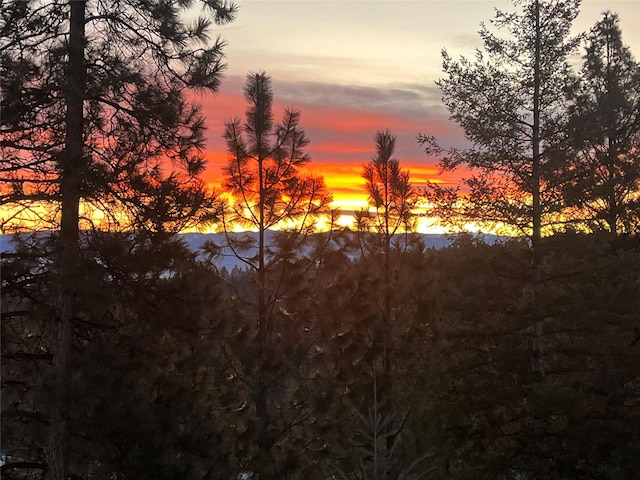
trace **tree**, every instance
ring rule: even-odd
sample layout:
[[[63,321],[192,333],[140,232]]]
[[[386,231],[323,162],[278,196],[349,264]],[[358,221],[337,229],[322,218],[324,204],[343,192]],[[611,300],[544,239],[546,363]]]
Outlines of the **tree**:
[[[437,453],[431,463],[439,472],[433,478],[512,478],[517,475],[501,476],[495,464],[496,457],[515,461],[517,449],[512,446],[520,429],[528,429],[530,418],[524,408],[523,383],[528,381],[530,343],[526,331],[528,323],[526,312],[528,305],[522,298],[529,279],[528,272],[523,269],[529,254],[526,242],[519,238],[490,245],[469,233],[457,236],[449,247],[425,252],[427,266],[415,282],[422,287],[417,302],[417,326],[412,341],[405,344],[405,357],[410,366],[406,376],[416,383],[410,394],[415,395],[415,412],[407,422],[405,441]]]
[[[6,160],[2,165],[1,201],[10,221],[22,229],[20,212],[29,211],[38,216],[43,210],[53,222],[31,228],[59,228],[54,267],[57,277],[58,293],[54,301],[55,323],[51,343],[56,384],[61,385],[70,361],[78,285],[79,229],[91,224],[95,208],[115,225],[125,222],[124,228],[150,228],[162,231],[179,228],[202,208],[210,210],[213,202],[197,175],[203,171],[203,116],[187,96],[188,89],[215,90],[221,81],[223,41],[207,42],[212,19],[219,23],[231,20],[236,8],[223,1],[201,2],[213,14],[212,18],[202,16],[189,25],[181,15],[194,2],[132,2],[124,0],[116,3],[13,1],[2,7],[2,73],[3,77],[2,154]],[[67,435],[65,406],[55,394],[47,442],[48,478],[59,480],[66,479]]]
[[[395,151],[396,137],[387,130],[378,130],[375,136],[376,153],[370,162],[364,165],[362,175],[368,195],[369,206],[374,211],[362,210],[355,217],[362,243],[361,248],[380,262],[382,269],[380,273],[381,292],[371,292],[372,299],[381,296],[382,300],[380,321],[381,337],[376,340],[382,343],[382,355],[381,364],[376,374],[380,376],[376,383],[380,386],[379,396],[384,416],[390,417],[392,413],[392,395],[390,343],[393,329],[398,320],[395,316],[398,310],[396,290],[399,284],[398,280],[402,263],[393,250],[401,251],[409,247],[407,237],[400,241],[396,236],[397,232],[409,235],[414,229],[414,210],[417,200],[417,193],[410,183],[410,174],[408,170],[401,170],[399,160],[394,157]],[[387,444],[390,449],[394,439],[389,435]],[[393,430],[391,423],[388,428]]]
[[[356,218],[359,230],[378,233],[382,239],[382,248],[384,256],[388,259],[391,251],[393,238],[396,233],[411,233],[415,228],[415,215],[413,210],[417,202],[417,191],[411,186],[409,170],[401,170],[398,159],[394,157],[396,137],[387,130],[380,130],[375,134],[376,155],[363,168],[362,176],[366,182],[365,187],[368,194],[369,206],[374,209],[373,214],[366,210],[359,212]]]
[[[366,211],[359,212],[356,219],[360,231],[377,234],[381,237],[382,245],[381,253],[382,257],[384,289],[384,307],[383,324],[392,322],[391,313],[392,307],[391,294],[393,289],[391,268],[393,240],[396,233],[411,233],[414,229],[414,220],[415,215],[413,211],[417,201],[417,193],[410,183],[410,174],[408,170],[401,170],[398,159],[394,157],[396,138],[387,130],[380,130],[375,134],[376,154],[370,162],[364,166],[362,176],[366,182],[365,187],[369,196],[369,204],[374,210],[373,215]],[[371,250],[374,246],[370,239],[363,247]]]
[[[3,158],[0,197],[3,208],[3,230],[38,228],[54,230],[68,221],[71,236],[80,220],[82,228],[90,227],[92,221],[100,221],[100,227],[127,229],[148,226],[176,231],[192,222],[198,206],[211,206],[198,176],[204,167],[202,156],[204,121],[198,106],[188,96],[189,90],[215,91],[221,82],[223,41],[208,42],[212,21],[222,23],[232,19],[236,7],[220,2],[207,2],[214,17],[200,17],[190,25],[182,16],[185,8],[194,6],[194,2],[120,2],[115,6],[102,3],[10,1],[2,9],[2,143]],[[153,224],[153,211],[159,208],[173,214],[161,226]],[[23,217],[30,210],[32,217]]]
[[[275,319],[282,315],[280,301],[284,295],[283,289],[287,276],[292,272],[285,267],[292,265],[302,248],[300,241],[314,229],[317,216],[325,212],[331,199],[322,179],[299,172],[311,160],[304,150],[309,141],[299,124],[300,111],[286,108],[281,123],[275,124],[273,117],[273,93],[271,79],[265,72],[249,73],[243,93],[248,104],[244,123],[238,117],[226,123],[224,135],[229,153],[229,160],[225,170],[225,187],[231,196],[229,210],[224,223],[227,233],[231,225],[238,225],[257,231],[256,236],[245,235],[235,240],[231,234],[226,235],[229,245],[255,274],[255,297],[249,301],[255,309],[255,324],[256,330],[255,345],[250,348],[243,361],[255,408],[256,424],[250,427],[256,437],[251,441],[259,447],[255,458],[249,460],[250,467],[264,475],[274,475],[277,468],[270,453],[277,440],[273,417],[269,407],[268,394],[284,381],[287,374],[278,369],[288,363],[281,360],[281,353],[273,349]],[[269,231],[276,227],[283,228],[281,232]],[[247,249],[258,253],[246,254]]]
[[[216,411],[219,405],[219,352],[211,346],[211,341],[231,316],[222,282],[210,265],[197,261],[194,253],[177,239],[161,241],[145,233],[122,233],[95,232],[85,237],[78,274],[84,280],[76,293],[73,354],[62,387],[52,384],[51,356],[47,332],[50,328],[51,297],[56,295],[56,273],[42,265],[52,264],[55,251],[44,235],[3,255],[2,304],[2,395],[3,478],[43,478],[48,466],[43,446],[56,394],[70,407],[65,414],[69,446],[66,471],[70,478],[203,478],[206,472],[217,477],[230,475]]]
[[[607,11],[592,29],[588,37],[578,91],[568,91],[572,102],[569,129],[570,137],[576,148],[576,158],[567,169],[568,183],[565,189],[565,198],[569,205],[579,209],[578,220],[593,229],[603,228],[615,235],[622,233],[638,233],[640,201],[640,66],[623,42],[617,15]]]
[[[314,227],[317,215],[324,212],[331,199],[321,178],[301,174],[299,170],[309,162],[310,158],[303,150],[310,143],[304,132],[299,126],[300,112],[287,108],[280,124],[274,125],[272,110],[273,94],[270,77],[263,72],[248,75],[244,93],[248,104],[245,124],[238,118],[226,123],[224,136],[230,157],[225,173],[225,188],[232,194],[231,215],[224,225],[239,225],[257,230],[258,237],[257,244],[258,254],[256,260],[245,259],[249,267],[256,271],[258,282],[257,296],[258,308],[258,341],[263,344],[268,338],[268,312],[272,299],[267,298],[266,279],[268,254],[267,231],[272,228],[294,222],[296,231],[305,233]]]
[[[549,350],[547,360],[547,381],[541,384],[530,376],[528,317],[528,276],[525,267],[530,261],[529,243],[520,237],[488,245],[465,234],[449,247],[424,253],[428,267],[416,281],[419,285],[418,327],[403,345],[408,374],[395,380],[398,384],[416,382],[409,392],[418,399],[405,426],[405,443],[437,453],[431,465],[439,469],[434,478],[628,478],[637,469],[640,411],[631,405],[637,405],[639,370],[637,321],[633,317],[640,301],[637,294],[639,275],[638,238],[568,233],[547,237],[544,242],[553,243],[545,260],[544,305],[548,312],[545,334]],[[546,419],[543,442],[534,427],[541,416]],[[410,397],[396,399],[406,406]]]
[[[540,244],[542,235],[561,220],[561,188],[554,174],[567,155],[560,140],[567,110],[562,103],[565,88],[573,82],[567,58],[576,48],[579,39],[569,37],[572,22],[578,14],[579,0],[555,0],[547,2],[530,0],[525,2],[513,2],[522,6],[522,12],[508,13],[497,10],[493,24],[508,31],[512,38],[499,38],[483,25],[480,32],[486,55],[478,49],[474,63],[466,58],[455,61],[443,50],[443,70],[449,76],[437,82],[443,92],[443,101],[451,113],[451,118],[462,127],[472,147],[446,151],[438,145],[432,137],[420,136],[419,141],[427,147],[427,152],[442,155],[440,164],[443,171],[466,165],[473,174],[462,182],[467,192],[462,203],[448,190],[436,187],[430,191],[448,199],[464,219],[491,226],[507,225],[529,236],[532,244],[532,303],[534,310],[534,374],[542,379],[545,375],[543,319],[535,310],[539,305],[541,263]]]

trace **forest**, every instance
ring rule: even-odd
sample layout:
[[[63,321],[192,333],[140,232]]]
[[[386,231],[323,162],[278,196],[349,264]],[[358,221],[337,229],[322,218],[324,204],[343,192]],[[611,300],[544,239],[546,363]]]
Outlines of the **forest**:
[[[217,92],[225,76],[225,40],[214,35],[216,26],[233,23],[240,6],[225,0],[7,0],[0,9],[1,134],[0,211],[3,240],[1,256],[1,420],[0,477],[4,480],[226,479],[635,480],[640,472],[640,65],[623,42],[617,13],[607,11],[589,31],[572,37],[571,27],[580,10],[580,0],[513,0],[513,11],[496,10],[493,21],[479,28],[483,46],[473,59],[442,53],[442,78],[436,82],[452,120],[463,129],[468,147],[450,148],[429,132],[416,133],[416,141],[443,171],[463,171],[460,185],[417,184],[396,156],[397,136],[381,125],[361,172],[369,207],[355,212],[352,225],[340,226],[325,180],[309,173],[308,139],[296,108],[275,112],[273,80],[265,70],[246,74],[244,113],[223,125],[227,154],[222,191],[211,191],[203,179],[206,122],[195,93]],[[429,248],[416,226],[423,217],[435,218],[451,232],[443,246]],[[225,239],[190,249],[183,232],[206,225]],[[222,268],[222,255],[233,255],[241,267]],[[202,6],[202,15],[187,20],[183,12]],[[471,223],[488,235],[466,231]]]

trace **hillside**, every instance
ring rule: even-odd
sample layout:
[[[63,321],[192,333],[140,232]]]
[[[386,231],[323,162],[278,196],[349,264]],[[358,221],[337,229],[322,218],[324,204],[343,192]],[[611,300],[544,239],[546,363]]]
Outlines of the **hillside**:
[[[212,242],[221,247],[220,254],[216,259],[216,264],[220,269],[225,268],[230,272],[235,266],[242,268],[245,264],[235,256],[227,244],[227,236],[223,233],[209,233],[205,234],[197,233],[187,233],[179,235],[185,242],[192,251],[199,251],[206,242]],[[438,234],[418,234],[423,244],[425,249],[440,249],[449,246],[452,242],[454,237],[450,235]],[[13,251],[13,235],[0,235],[0,253],[4,252]],[[236,238],[243,236],[250,236],[257,240],[257,232],[235,232],[228,234]],[[482,237],[486,243],[491,244],[495,243],[500,237],[493,235],[483,235]],[[252,252],[244,252],[244,257],[252,257]],[[273,235],[274,232],[268,232],[267,240],[270,244],[271,238],[269,234]]]

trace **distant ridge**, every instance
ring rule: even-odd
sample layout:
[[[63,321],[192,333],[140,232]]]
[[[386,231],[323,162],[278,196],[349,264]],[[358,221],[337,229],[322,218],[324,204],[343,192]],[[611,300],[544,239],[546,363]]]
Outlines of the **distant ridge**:
[[[232,251],[226,246],[227,242],[225,233],[211,233],[207,234],[191,233],[186,233],[179,235],[185,242],[191,250],[198,251],[207,241],[211,241],[217,245],[222,247],[220,251],[221,255],[217,257],[215,263],[220,268],[225,268],[230,272],[234,267],[243,268],[246,264],[234,256]],[[452,243],[452,237],[442,234],[418,234],[427,249],[431,248],[438,249],[444,248],[448,246]],[[233,232],[228,235],[238,238],[249,236],[253,237],[257,242],[258,232]],[[494,236],[488,236],[492,238],[484,238],[487,243],[494,243],[498,237]],[[266,241],[271,242],[270,236],[276,232],[268,231]],[[250,257],[253,252],[243,252],[243,256]]]
[[[215,263],[218,268],[226,268],[229,272],[235,267],[242,268],[246,265],[236,257],[228,246],[225,233],[185,233],[178,235],[192,251],[198,252],[207,241],[211,241],[220,247],[220,255],[216,257]],[[436,234],[424,234],[418,233],[417,235],[421,240],[426,249],[441,249],[450,246],[456,235]],[[0,253],[13,251],[13,246],[12,235],[4,234],[0,236]],[[483,234],[479,236],[488,244],[492,244],[504,237],[495,235]],[[228,235],[238,238],[250,236],[257,240],[258,232],[233,232]],[[276,232],[267,232],[267,242],[271,241],[271,236]],[[243,255],[250,257],[252,252],[243,252]]]

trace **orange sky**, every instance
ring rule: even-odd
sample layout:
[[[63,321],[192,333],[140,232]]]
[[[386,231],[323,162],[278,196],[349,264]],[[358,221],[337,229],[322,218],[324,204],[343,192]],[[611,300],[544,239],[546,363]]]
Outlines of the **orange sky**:
[[[243,118],[246,106],[242,94],[247,72],[264,70],[272,77],[275,103],[274,116],[279,119],[285,106],[300,109],[301,123],[311,142],[307,149],[312,159],[310,168],[314,174],[322,175],[334,196],[334,206],[347,210],[364,207],[367,201],[361,170],[374,154],[374,135],[378,129],[388,129],[397,136],[396,155],[402,168],[409,170],[414,184],[419,187],[433,179],[456,185],[464,172],[458,171],[438,177],[436,159],[428,158],[416,141],[418,133],[436,136],[443,147],[465,146],[461,130],[448,119],[449,115],[441,100],[441,91],[434,83],[442,74],[441,48],[446,48],[455,59],[461,55],[472,57],[482,42],[477,32],[481,23],[491,21],[495,8],[514,11],[511,0],[442,0],[396,1],[391,8],[383,2],[306,0],[238,0],[241,9],[235,22],[219,28],[220,36],[228,42],[224,50],[228,67],[220,91],[214,96],[201,97],[208,126],[207,157],[210,161],[205,177],[210,184],[218,186],[222,178],[221,170],[227,158],[223,136],[224,122],[234,117]],[[637,57],[640,50],[640,2],[623,0],[584,0],[573,30],[575,34],[588,31],[607,8],[620,13],[623,38]],[[573,61],[581,64],[579,54]]]
[[[310,139],[310,143],[306,150],[311,157],[309,169],[314,175],[323,176],[326,184],[334,198],[333,206],[342,210],[350,210],[366,207],[367,198],[361,173],[364,164],[370,161],[375,152],[374,135],[377,130],[388,128],[392,134],[397,135],[396,154],[402,168],[410,170],[412,182],[418,187],[424,186],[428,179],[455,183],[459,177],[459,172],[439,177],[436,162],[426,156],[416,140],[417,133],[435,135],[441,138],[460,138],[461,134],[457,127],[444,119],[437,121],[419,120],[367,109],[310,105],[303,102],[295,103],[278,101],[278,80],[274,79],[275,100],[274,117],[280,119],[285,106],[301,109],[301,124]],[[209,128],[206,154],[209,164],[204,177],[209,184],[219,190],[222,179],[222,169],[228,158],[222,135],[225,121],[237,116],[243,119],[246,106],[240,85],[235,81],[236,93],[224,91],[214,96],[199,99],[203,104]]]
[[[236,21],[214,29],[227,43],[223,50],[228,67],[219,92],[214,95],[197,95],[196,100],[202,104],[208,130],[205,156],[210,161],[203,178],[217,190],[222,180],[222,168],[227,162],[226,144],[222,138],[225,121],[235,117],[243,118],[246,106],[242,93],[247,73],[264,70],[272,77],[275,101],[274,114],[278,120],[286,106],[301,110],[301,124],[311,142],[306,151],[311,157],[310,171],[323,177],[334,198],[334,207],[349,211],[365,207],[367,202],[361,170],[375,153],[374,136],[378,129],[388,129],[397,136],[396,155],[402,168],[410,171],[414,185],[421,188],[430,179],[454,185],[465,172],[461,170],[438,177],[436,159],[428,158],[416,141],[417,134],[433,135],[446,148],[466,145],[460,128],[448,119],[449,114],[441,101],[441,93],[435,82],[443,76],[441,50],[445,47],[454,59],[462,55],[471,58],[482,42],[477,32],[481,23],[491,21],[495,8],[514,11],[511,0],[412,0],[389,3],[355,0],[340,2],[321,0],[237,0],[240,10]],[[584,0],[572,33],[586,32],[608,8],[620,14],[623,40],[640,59],[640,0]],[[581,62],[578,54],[572,61],[578,66]]]

